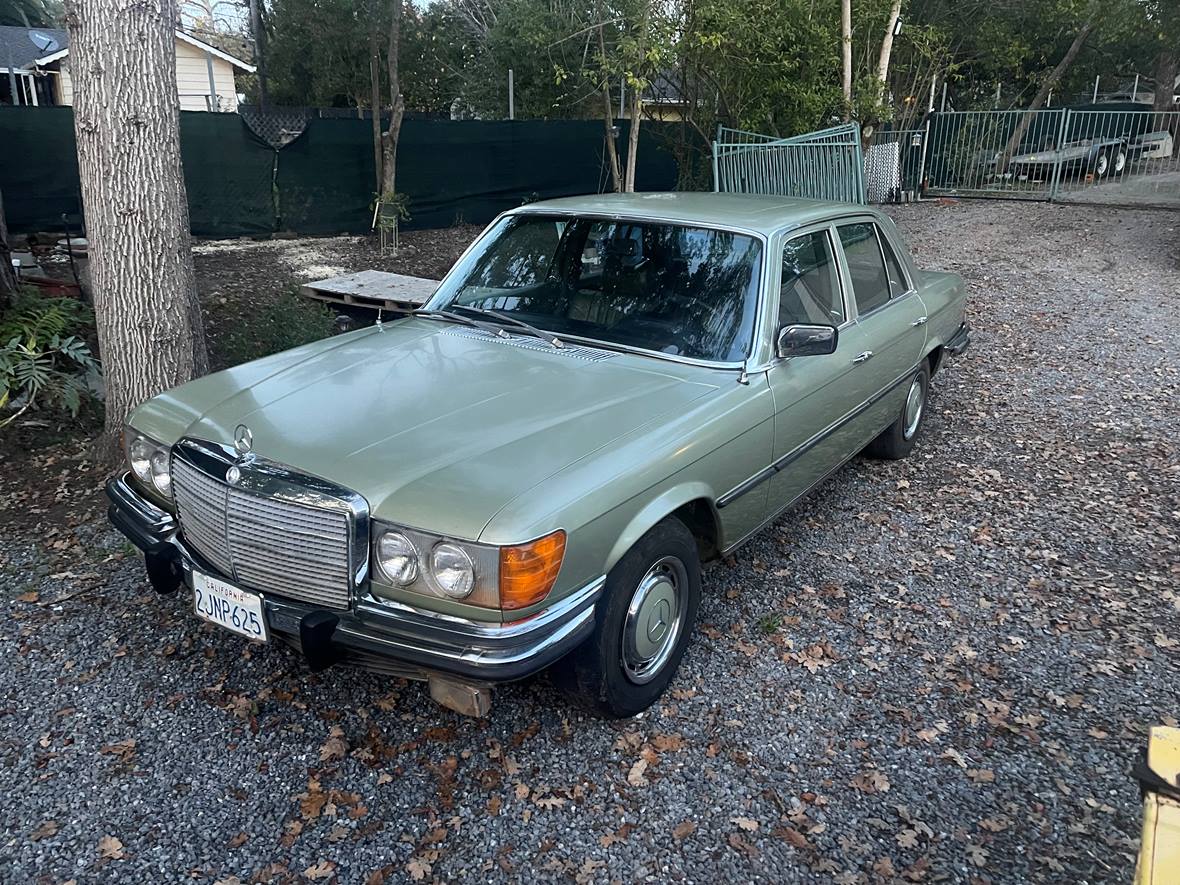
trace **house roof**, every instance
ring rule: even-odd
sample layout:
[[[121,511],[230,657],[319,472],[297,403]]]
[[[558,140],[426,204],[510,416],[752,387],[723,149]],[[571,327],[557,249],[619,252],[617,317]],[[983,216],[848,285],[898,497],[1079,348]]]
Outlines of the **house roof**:
[[[17,69],[27,69],[33,66],[38,60],[68,47],[69,43],[68,31],[61,29],[0,26],[0,70],[7,69],[10,65]]]
[[[29,28],[0,26],[0,70],[11,66],[26,69],[36,65],[46,65],[64,58],[69,52],[69,33],[61,29]],[[255,73],[255,67],[240,59],[180,30],[176,30],[175,35],[177,39],[223,60],[248,73]]]

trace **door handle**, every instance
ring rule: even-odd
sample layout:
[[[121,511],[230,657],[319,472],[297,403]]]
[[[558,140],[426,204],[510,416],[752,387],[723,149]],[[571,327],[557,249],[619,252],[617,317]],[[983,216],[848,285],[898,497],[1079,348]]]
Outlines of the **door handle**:
[[[926,324],[928,320],[928,316],[921,316],[915,320],[912,324],[912,326],[917,327]]]
[[[852,363],[864,363],[873,357],[873,351],[865,351],[853,358]]]

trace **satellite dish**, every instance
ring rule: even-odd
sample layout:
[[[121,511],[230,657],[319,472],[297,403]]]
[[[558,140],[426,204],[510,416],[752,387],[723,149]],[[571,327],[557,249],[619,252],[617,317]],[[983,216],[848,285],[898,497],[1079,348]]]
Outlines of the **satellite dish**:
[[[33,30],[28,33],[28,37],[33,44],[43,53],[51,53],[56,51],[61,48],[59,40],[55,37],[40,31]]]

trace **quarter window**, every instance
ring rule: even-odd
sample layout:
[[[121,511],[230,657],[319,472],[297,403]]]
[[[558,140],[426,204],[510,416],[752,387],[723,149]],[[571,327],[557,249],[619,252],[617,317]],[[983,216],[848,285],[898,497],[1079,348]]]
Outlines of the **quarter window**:
[[[877,236],[875,226],[871,223],[856,223],[838,227],[840,238],[843,247],[859,315],[865,314],[886,304],[891,298],[890,278],[886,271],[881,248]]]
[[[779,315],[780,326],[799,324],[839,325],[845,318],[831,241],[825,230],[792,238],[784,247],[780,288]]]
[[[878,229],[877,233],[879,238],[889,279],[892,297],[897,297],[907,292],[909,287],[897,256],[885,235]]]

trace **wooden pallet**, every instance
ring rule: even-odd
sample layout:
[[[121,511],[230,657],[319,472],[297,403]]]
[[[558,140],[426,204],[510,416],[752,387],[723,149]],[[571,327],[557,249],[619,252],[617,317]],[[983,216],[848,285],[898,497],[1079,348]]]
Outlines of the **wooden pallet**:
[[[395,311],[416,309],[425,304],[433,294],[438,285],[438,281],[412,276],[368,270],[304,284],[300,288],[300,295],[337,305],[377,310],[381,309]]]

